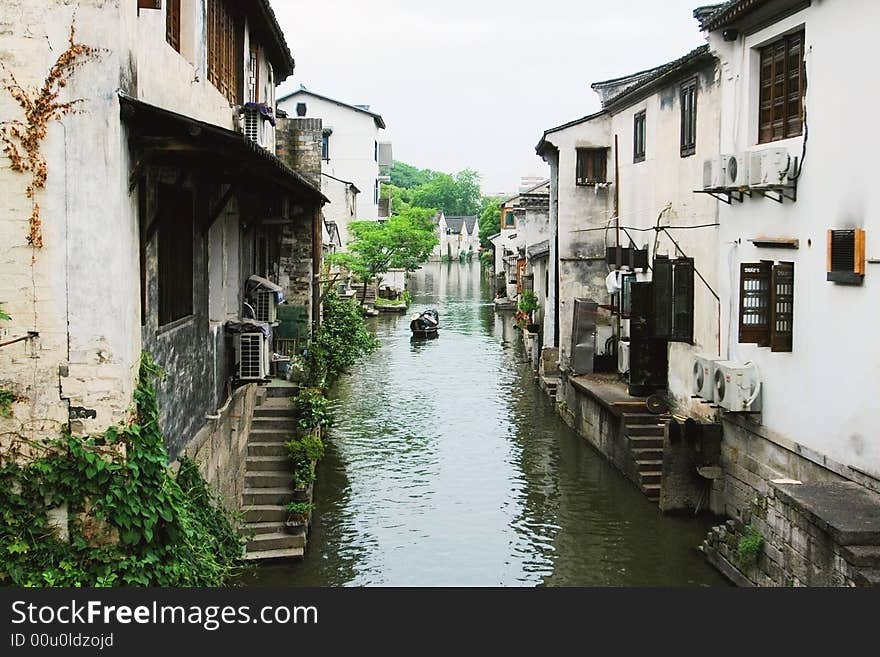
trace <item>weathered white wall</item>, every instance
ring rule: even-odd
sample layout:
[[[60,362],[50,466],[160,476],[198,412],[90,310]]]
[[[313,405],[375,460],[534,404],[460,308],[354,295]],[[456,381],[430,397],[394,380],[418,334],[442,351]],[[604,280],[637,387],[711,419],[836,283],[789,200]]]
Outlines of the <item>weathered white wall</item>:
[[[610,118],[605,115],[550,133],[544,138],[546,142],[557,149],[558,153],[547,158],[551,160],[551,257],[558,268],[559,288],[550,294],[559,297],[559,344],[551,343],[552,326],[545,326],[545,346],[559,346],[560,362],[567,363],[570,351],[574,298],[591,298],[601,303],[609,303],[604,281],[608,271],[605,261],[605,231],[613,212],[613,187],[603,189],[576,185],[576,148],[608,148],[607,170],[611,179],[613,175],[613,139],[610,132]],[[608,230],[609,239],[613,239],[613,230]],[[558,238],[558,251],[553,240]]]
[[[717,201],[708,195],[694,193],[701,185],[704,160],[718,152],[720,89],[716,79],[716,65],[707,62],[698,70],[696,154],[682,158],[680,153],[681,119],[680,85],[696,75],[693,70],[683,72],[650,96],[614,113],[611,122],[611,131],[618,136],[619,152],[620,226],[636,228],[628,232],[638,248],[648,247],[650,260],[655,255],[667,255],[671,258],[682,255],[667,234],[644,230],[660,225],[671,227],[669,231],[686,256],[694,258],[695,267],[717,293],[718,287],[718,227],[687,228],[718,223]],[[707,285],[694,275],[694,344],[670,343],[668,389],[682,412],[705,415],[709,412],[707,406],[691,399],[692,368],[695,353],[718,354],[718,303]],[[644,162],[633,162],[633,132],[634,114],[646,111],[646,153]],[[629,237],[621,230],[621,244],[629,246]],[[609,239],[613,243],[613,230]]]
[[[378,204],[374,202],[374,188],[379,176],[379,167],[375,157],[375,142],[380,140],[380,130],[372,116],[338,104],[302,92],[277,103],[291,116],[296,116],[296,104],[303,101],[307,106],[306,117],[322,119],[324,129],[333,129],[329,139],[329,160],[323,161],[322,172],[352,183],[360,190],[357,201],[357,220],[376,220],[378,216]],[[324,208],[326,219],[337,222],[344,249],[350,238],[347,227],[351,217],[344,203],[332,198],[331,203]],[[326,182],[328,189],[335,187]]]
[[[720,205],[721,234],[718,264],[723,310],[723,354],[736,361],[752,361],[758,365],[764,385],[762,423],[766,429],[839,462],[880,477],[880,445],[876,438],[880,407],[875,378],[880,371],[880,354],[873,333],[880,298],[880,267],[868,263],[863,286],[853,287],[826,282],[826,229],[865,228],[868,258],[880,258],[880,233],[876,219],[880,209],[876,188],[878,140],[873,113],[880,100],[872,58],[865,56],[866,44],[873,42],[880,16],[878,3],[814,2],[812,6],[756,33],[728,44],[713,32],[709,43],[722,60],[721,79],[722,93],[721,152],[756,150],[757,142],[758,47],[790,31],[806,27],[806,104],[809,135],[797,202],[782,205],[756,196],[730,206]],[[764,259],[795,262],[794,342],[792,353],[771,353],[769,349],[737,342],[739,264]],[[799,250],[756,249],[748,240],[760,236],[799,238]],[[765,145],[786,148],[791,155],[802,156],[803,137]]]

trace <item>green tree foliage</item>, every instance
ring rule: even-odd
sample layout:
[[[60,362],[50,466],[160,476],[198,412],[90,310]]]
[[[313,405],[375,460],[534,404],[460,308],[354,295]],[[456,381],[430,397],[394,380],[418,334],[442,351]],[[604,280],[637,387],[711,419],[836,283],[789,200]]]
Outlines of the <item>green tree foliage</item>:
[[[361,358],[377,348],[379,342],[367,329],[360,306],[353,300],[340,298],[335,292],[329,292],[323,300],[323,319],[320,328],[313,337],[306,353],[307,376],[311,385],[321,387],[329,387]]]
[[[479,220],[479,234],[482,248],[487,249],[491,249],[491,244],[488,240],[489,237],[501,231],[501,199],[492,197],[485,197],[482,201]]]
[[[429,169],[421,170],[411,165],[398,161],[394,161],[391,172],[391,185],[402,188],[411,189],[430,182],[437,173]]]
[[[454,176],[443,173],[438,173],[428,182],[413,189],[411,196],[413,205],[425,208],[436,208],[441,210],[448,216],[472,216],[477,214],[480,208],[481,198],[479,183],[480,178],[477,172],[465,169]]]
[[[434,210],[424,208],[410,208],[406,212],[392,217],[386,222],[360,221],[349,224],[349,231],[353,238],[347,246],[348,252],[335,253],[328,257],[329,263],[340,265],[355,274],[363,283],[368,284],[393,267],[413,272],[425,262],[438,242],[437,231],[431,219]]]

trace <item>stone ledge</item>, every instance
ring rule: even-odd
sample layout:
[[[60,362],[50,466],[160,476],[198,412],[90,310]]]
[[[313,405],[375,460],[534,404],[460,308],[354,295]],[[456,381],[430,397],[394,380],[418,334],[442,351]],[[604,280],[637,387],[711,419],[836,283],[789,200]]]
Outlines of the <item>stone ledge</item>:
[[[775,483],[771,485],[777,498],[797,509],[819,528],[825,531],[840,545],[880,545],[880,495],[852,482],[827,482],[825,483],[803,484]]]

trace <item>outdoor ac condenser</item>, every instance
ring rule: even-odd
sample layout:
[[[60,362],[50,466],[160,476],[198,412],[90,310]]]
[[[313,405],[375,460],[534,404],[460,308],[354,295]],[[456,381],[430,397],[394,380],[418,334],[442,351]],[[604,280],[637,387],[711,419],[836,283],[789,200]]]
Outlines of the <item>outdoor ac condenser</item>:
[[[715,365],[714,384],[715,403],[727,410],[733,412],[757,412],[761,410],[761,383],[757,367],[751,363],[742,364],[730,361],[717,361]]]
[[[625,374],[629,372],[630,348],[630,342],[622,340],[618,342],[618,372],[621,374]]]
[[[692,377],[692,394],[695,396],[711,402],[715,400],[714,394],[715,388],[714,379],[716,363],[723,359],[720,358],[699,354],[695,356]]]
[[[575,375],[585,374],[594,372],[594,359],[596,351],[596,339],[597,335],[596,320],[598,316],[598,303],[590,299],[575,299],[573,311],[572,338],[570,357],[570,367]]]
[[[268,378],[269,372],[269,355],[268,340],[264,333],[241,333],[235,335],[235,354],[237,366],[236,372],[238,379],[244,381],[258,381]]]

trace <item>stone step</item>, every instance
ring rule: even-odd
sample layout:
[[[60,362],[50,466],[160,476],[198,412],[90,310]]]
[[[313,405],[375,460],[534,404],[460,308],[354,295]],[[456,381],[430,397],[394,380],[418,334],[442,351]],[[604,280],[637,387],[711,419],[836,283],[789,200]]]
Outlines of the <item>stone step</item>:
[[[880,587],[880,568],[872,568],[868,569],[863,569],[854,573],[854,580],[857,585],[867,587]]]
[[[272,443],[285,442],[289,440],[293,437],[294,433],[293,431],[254,429],[252,428],[249,435],[249,442]]]
[[[269,521],[265,522],[256,522],[248,523],[242,526],[239,531],[241,535],[248,535],[252,534],[256,536],[273,533],[279,533],[284,532],[284,526],[283,521]]]
[[[243,494],[243,506],[285,505],[294,499],[294,490],[289,486],[284,487],[264,488],[246,488]]]
[[[250,489],[284,487],[290,484],[292,479],[292,472],[281,470],[279,471],[269,471],[247,472],[245,478],[245,486]]]
[[[249,456],[246,460],[246,473],[253,473],[266,471],[275,472],[283,472],[292,470],[292,464],[285,454],[280,455],[258,456]]]
[[[663,416],[661,416],[649,413],[626,413],[624,416],[624,422],[627,426],[632,425],[648,425],[665,424],[665,420]]]
[[[299,386],[292,384],[286,386],[282,385],[265,386],[264,390],[266,390],[266,400],[269,401],[275,398],[289,398],[295,396],[299,390]]]
[[[648,472],[641,472],[640,470],[639,474],[640,480],[643,486],[651,484],[655,484],[659,485],[662,480],[662,472],[658,471]]]
[[[298,548],[294,548],[274,550],[268,550],[256,552],[250,552],[245,555],[245,560],[279,559],[301,559],[304,554],[304,548],[300,547]]]
[[[252,430],[264,431],[268,430],[293,432],[298,428],[297,421],[291,417],[254,417],[252,424]]]
[[[287,403],[282,407],[267,407],[265,406],[257,407],[254,412],[254,417],[262,419],[271,418],[284,418],[293,419],[294,413],[292,408]]]
[[[258,505],[247,507],[243,510],[245,523],[262,523],[266,522],[275,523],[283,523],[287,515],[286,506],[277,504]]]
[[[628,436],[628,438],[631,449],[637,449],[650,448],[663,450],[663,437],[641,436]]]
[[[842,552],[845,559],[854,566],[872,568],[880,568],[880,546],[869,546],[853,545],[851,546],[840,546]]]
[[[663,452],[662,448],[644,447],[631,447],[631,452],[636,461],[657,461],[662,462],[663,456]]]
[[[660,425],[646,425],[626,425],[626,432],[628,436],[657,436],[661,437],[664,436],[664,426]]]
[[[276,442],[248,442],[248,457],[286,457],[287,450],[283,442],[274,441]]]
[[[654,471],[661,471],[663,462],[662,459],[643,459],[641,460],[637,459],[636,462],[637,467],[640,472],[643,471],[649,472]]]
[[[303,548],[305,545],[305,536],[302,534],[289,534],[279,530],[278,532],[263,534],[253,537],[247,544],[248,553],[272,550],[296,548]]]
[[[650,499],[654,501],[659,500],[661,488],[661,486],[658,482],[657,484],[642,484],[641,488],[645,495]]]

